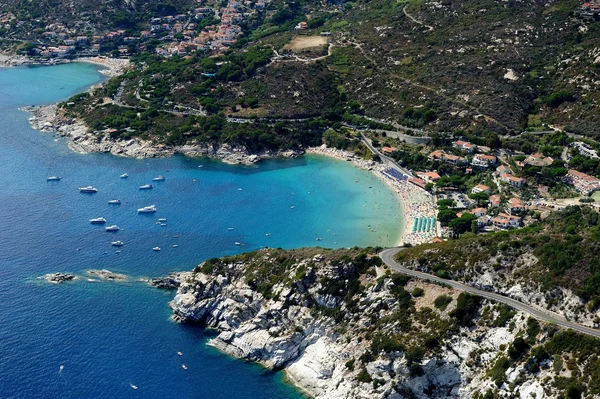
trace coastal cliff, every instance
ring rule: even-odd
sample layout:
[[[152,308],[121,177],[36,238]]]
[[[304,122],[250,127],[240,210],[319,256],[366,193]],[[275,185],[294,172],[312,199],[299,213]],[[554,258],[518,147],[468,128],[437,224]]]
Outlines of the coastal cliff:
[[[597,340],[543,325],[521,313],[448,288],[416,281],[387,271],[373,249],[331,250],[316,248],[290,251],[268,249],[238,256],[206,261],[184,276],[171,305],[176,320],[215,329],[219,334],[209,343],[225,353],[285,372],[292,382],[315,398],[415,398],[494,397],[509,394],[519,397],[560,397],[569,388],[597,394],[600,388],[593,375],[598,362],[595,352],[600,352]],[[577,360],[576,366],[568,365],[568,359]]]

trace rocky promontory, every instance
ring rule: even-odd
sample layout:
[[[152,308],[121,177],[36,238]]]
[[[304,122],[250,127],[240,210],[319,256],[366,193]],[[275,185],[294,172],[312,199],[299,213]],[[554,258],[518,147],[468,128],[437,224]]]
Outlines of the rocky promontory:
[[[244,147],[225,144],[218,146],[205,143],[172,146],[138,138],[133,138],[126,140],[114,140],[107,134],[100,132],[93,132],[82,120],[67,117],[57,104],[42,106],[23,107],[22,110],[33,114],[28,120],[33,128],[47,133],[55,133],[67,139],[69,147],[74,151],[81,153],[111,153],[115,155],[139,158],[165,157],[180,154],[192,157],[208,157],[220,160],[226,163],[235,164],[252,165],[265,158],[283,157],[293,158],[305,153],[301,151],[288,150],[282,151],[268,151],[257,153],[251,153]]]
[[[504,306],[446,288],[410,279],[386,270],[373,249],[325,250],[316,248],[290,251],[267,249],[253,253],[206,261],[184,278],[171,305],[176,320],[215,329],[218,334],[210,344],[235,357],[257,362],[269,368],[285,371],[290,380],[315,398],[480,398],[486,397],[559,398],[576,384],[581,391],[598,394],[600,387],[592,375],[600,349],[597,340],[542,324],[526,315]],[[568,359],[572,359],[577,371],[568,365]]]

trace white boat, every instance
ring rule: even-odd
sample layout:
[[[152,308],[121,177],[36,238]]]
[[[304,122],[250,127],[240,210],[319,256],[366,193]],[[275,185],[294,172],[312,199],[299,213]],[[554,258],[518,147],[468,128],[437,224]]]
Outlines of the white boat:
[[[173,244],[172,247],[172,248],[176,248],[179,246],[177,244]]]
[[[121,202],[119,199],[111,199],[113,200],[109,200],[108,203],[109,204],[119,204],[120,206]]]
[[[63,178],[62,177],[56,176],[49,176],[48,178],[47,176],[47,181],[59,181]]]
[[[153,185],[151,184],[147,184],[140,186],[139,189],[142,190],[152,189],[153,187]]]
[[[104,229],[108,232],[115,232],[120,230],[120,228],[116,225],[112,225],[107,227]]]
[[[130,383],[131,388],[135,390],[136,390],[139,388],[135,385]]]
[[[164,176],[160,175],[152,179],[154,181],[164,181],[167,179]]]
[[[163,227],[167,226],[167,223],[160,223],[159,225]]]
[[[165,218],[160,218],[159,217],[158,222],[167,222],[167,219]]]
[[[233,243],[237,246],[240,246],[242,244],[238,242]]]
[[[176,353],[180,356],[181,356],[184,354],[180,351],[179,351]]]
[[[120,174],[120,178],[126,178],[129,176],[127,175],[129,174],[125,173],[121,175]]]
[[[228,231],[233,231],[234,229],[235,228],[230,228],[232,227],[228,228]]]
[[[107,222],[105,218],[99,217],[101,218],[94,218],[89,220],[91,224],[105,224]]]
[[[116,247],[120,247],[124,245],[124,242],[120,241],[113,241],[115,242],[111,242],[111,245]]]
[[[98,191],[95,187],[89,186],[85,187],[83,187],[79,188],[79,191],[83,193],[96,193]]]
[[[161,250],[160,247],[155,247],[154,246],[153,251],[160,251]]]
[[[144,208],[140,208],[136,211],[139,213],[155,213],[157,210],[155,206],[153,205],[149,205],[151,206],[142,207]]]
[[[185,370],[187,370],[187,366],[184,364],[182,364],[182,368]]]

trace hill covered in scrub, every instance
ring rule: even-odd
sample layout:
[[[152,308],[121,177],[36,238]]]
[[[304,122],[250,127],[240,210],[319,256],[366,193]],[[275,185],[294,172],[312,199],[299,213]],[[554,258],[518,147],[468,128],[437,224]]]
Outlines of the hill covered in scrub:
[[[579,1],[513,1],[475,0],[451,2],[378,0],[357,4],[340,19],[339,46],[334,54],[333,63],[341,67],[345,75],[344,83],[350,97],[355,97],[371,115],[393,119],[408,125],[424,125],[431,129],[446,131],[458,129],[488,129],[501,132],[520,131],[533,126],[538,117],[544,122],[587,134],[595,134],[598,121],[599,48],[600,26],[597,22],[585,22],[573,15],[580,5]],[[425,115],[424,110],[431,110],[430,116]]]
[[[294,382],[315,397],[340,398],[451,398],[458,397],[495,398],[510,395],[521,397],[589,397],[600,394],[599,357],[600,347],[597,340],[542,324],[510,308],[440,286],[417,281],[385,269],[374,249],[329,250],[315,248],[287,251],[270,249],[224,258],[207,260],[191,272],[180,276],[183,280],[171,305],[177,320],[202,325],[216,330],[218,334],[210,343],[228,354],[260,363],[273,369],[283,369]]]
[[[579,2],[571,0],[503,2],[484,0],[453,2],[374,0],[346,3],[342,6],[328,5],[321,12],[317,4],[309,1],[296,5],[272,4],[279,11],[267,14],[244,29],[244,36],[226,53],[216,57],[201,51],[190,57],[165,58],[145,53],[133,58],[137,69],[110,82],[107,90],[98,91],[87,97],[78,97],[71,113],[82,118],[94,131],[113,130],[114,139],[145,135],[160,142],[219,141],[219,137],[201,137],[194,127],[205,123],[203,118],[214,116],[233,119],[266,118],[280,122],[279,129],[291,129],[295,120],[311,121],[310,133],[321,135],[327,127],[336,127],[339,122],[380,127],[408,127],[440,132],[468,131],[475,134],[491,131],[501,134],[554,127],[591,136],[597,135],[600,73],[600,22],[578,18]],[[310,49],[299,48],[297,37],[318,38],[321,31],[327,35]],[[292,30],[295,22],[308,19],[310,28],[299,35]],[[228,136],[222,125],[208,130],[220,137]],[[273,123],[259,128],[272,134],[275,127]],[[134,123],[137,113],[142,110],[144,123]],[[124,130],[133,123],[135,132]],[[366,118],[384,122],[378,125]]]
[[[524,229],[478,236],[470,236],[437,244],[428,244],[406,249],[397,255],[397,260],[407,267],[435,273],[439,276],[461,281],[477,287],[499,292],[527,303],[538,305],[556,312],[570,319],[596,328],[600,323],[600,258],[597,253],[600,248],[600,231],[598,213],[586,207],[572,206],[554,214],[536,225]]]

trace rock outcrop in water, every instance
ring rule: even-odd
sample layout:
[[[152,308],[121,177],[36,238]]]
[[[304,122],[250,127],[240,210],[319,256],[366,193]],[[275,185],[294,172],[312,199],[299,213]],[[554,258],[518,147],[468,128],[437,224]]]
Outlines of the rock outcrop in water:
[[[294,383],[316,398],[397,398],[512,397],[531,398],[560,397],[573,383],[583,391],[599,393],[600,384],[591,377],[595,369],[600,349],[597,340],[545,326],[512,309],[442,287],[415,281],[385,270],[373,250],[337,250],[309,249],[289,251],[267,249],[259,252],[205,262],[184,278],[171,305],[176,320],[198,324],[217,330],[219,334],[210,344],[233,356],[257,362],[269,368],[283,369]],[[578,371],[567,365],[567,359],[576,359]]]
[[[57,273],[52,273],[44,275],[43,277],[47,282],[58,284],[73,280],[77,278],[76,276],[72,274],[56,272]]]
[[[95,277],[105,280],[116,281],[124,281],[128,280],[128,276],[124,274],[116,273],[105,269],[99,270],[92,269],[87,271],[88,274]]]

